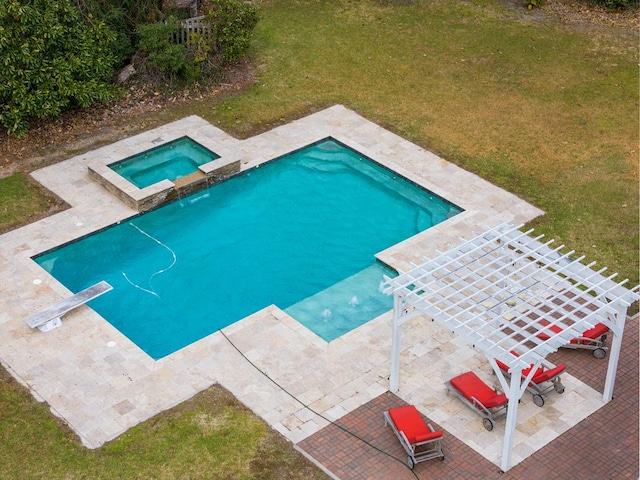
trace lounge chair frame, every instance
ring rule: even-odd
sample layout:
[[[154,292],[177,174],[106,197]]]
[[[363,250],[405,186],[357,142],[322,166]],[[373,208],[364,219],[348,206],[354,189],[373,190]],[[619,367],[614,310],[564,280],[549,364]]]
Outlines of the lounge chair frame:
[[[595,338],[585,337],[577,337],[574,344],[573,342],[562,346],[561,348],[572,349],[580,349],[591,350],[594,357],[598,359],[604,359],[610,347],[605,346],[605,342],[607,338],[607,332],[599,337]]]
[[[472,396],[470,401],[457,389],[452,385],[450,379],[445,382],[447,393],[451,393],[461,400],[464,404],[477,413],[483,418],[483,426],[488,431],[492,431],[496,422],[506,417],[508,402],[500,406],[488,408],[473,396]],[[501,393],[497,387],[493,387],[493,390],[497,393]]]
[[[445,456],[442,447],[442,436],[422,442],[410,443],[403,431],[399,430],[391,418],[389,411],[383,412],[385,421],[385,425],[389,425],[398,439],[407,454],[407,464],[409,468],[413,470],[416,464],[422,462],[433,459],[439,458],[443,461]],[[430,424],[424,424],[431,432],[435,432],[434,427]]]
[[[605,344],[609,330],[607,329],[602,335],[593,337],[589,336],[582,336],[574,338],[571,342],[561,346],[560,348],[571,349],[580,349],[591,350],[594,357],[598,359],[604,359],[609,349]],[[544,339],[548,338],[550,334],[545,334],[543,335],[539,335],[539,338]],[[547,326],[548,322],[544,323],[541,322],[543,326]],[[583,333],[588,333],[588,331]]]

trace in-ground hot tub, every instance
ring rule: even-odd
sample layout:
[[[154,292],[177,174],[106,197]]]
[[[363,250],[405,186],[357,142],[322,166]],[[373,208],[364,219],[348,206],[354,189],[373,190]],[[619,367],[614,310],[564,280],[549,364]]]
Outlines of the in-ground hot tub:
[[[198,125],[191,125],[198,142],[190,134],[176,135],[174,131],[167,134],[173,138],[164,142],[162,136],[150,141],[135,142],[127,149],[139,152],[118,157],[119,152],[107,151],[102,158],[96,159],[88,164],[88,172],[90,177],[112,193],[127,205],[140,212],[149,210],[171,201],[212,185],[233,175],[240,171],[240,157],[236,154],[229,155],[229,150],[224,145],[228,138],[211,138],[198,131]],[[145,149],[145,144],[157,144]]]
[[[165,179],[172,181],[199,171],[198,167],[221,157],[187,136],[186,136],[109,165],[111,169],[141,189]]]

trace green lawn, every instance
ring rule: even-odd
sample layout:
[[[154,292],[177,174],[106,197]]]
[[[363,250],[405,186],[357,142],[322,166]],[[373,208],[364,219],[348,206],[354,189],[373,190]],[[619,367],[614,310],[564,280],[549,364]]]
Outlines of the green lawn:
[[[22,172],[19,172],[7,177],[0,178],[0,233],[5,232],[17,226],[40,218],[43,214],[50,213],[60,208],[62,202],[58,199],[48,195],[46,191],[38,186],[35,181],[31,180]]]
[[[50,413],[46,404],[37,403],[26,389],[17,383],[4,369],[0,368],[0,476],[3,480],[14,479],[62,479],[66,480],[87,479],[145,479],[164,480],[187,479],[214,479],[229,480],[252,479],[277,480],[283,479],[306,480],[327,479],[325,475],[298,452],[280,435],[238,402],[229,392],[216,385],[189,400],[129,430],[117,439],[97,450],[89,450],[81,446],[76,436]]]
[[[486,0],[468,1],[443,0],[402,2],[366,0],[263,0],[252,56],[259,75],[254,87],[223,100],[195,102],[162,111],[163,122],[196,113],[233,135],[246,137],[332,104],[341,103],[373,121],[512,192],[547,212],[534,224],[537,231],[638,284],[638,222],[638,37],[620,32],[562,26]],[[0,386],[0,465],[3,478],[176,478],[177,472],[188,472],[188,478],[323,478],[291,450],[280,443],[281,458],[270,447],[277,436],[219,389],[211,389],[171,411],[158,415],[99,450],[88,451],[53,419],[45,406],[37,403],[4,372]],[[0,232],[48,208],[23,176],[0,180]],[[249,438],[259,440],[240,453],[232,446]],[[25,201],[32,205],[25,210],[17,210]]]

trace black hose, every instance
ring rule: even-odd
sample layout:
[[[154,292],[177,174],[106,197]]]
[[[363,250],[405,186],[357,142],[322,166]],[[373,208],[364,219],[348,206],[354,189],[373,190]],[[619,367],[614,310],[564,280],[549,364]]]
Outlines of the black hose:
[[[372,444],[355,433],[350,431],[344,427],[330,420],[323,415],[315,411],[305,403],[301,401],[282,386],[256,365],[248,358],[244,354],[224,333],[221,329],[220,332],[233,348],[249,363],[258,371],[280,389],[305,408],[312,412],[314,414],[348,434],[352,436],[379,452],[397,461],[409,469],[416,479],[421,480],[412,468],[411,470],[405,462],[397,458]]]

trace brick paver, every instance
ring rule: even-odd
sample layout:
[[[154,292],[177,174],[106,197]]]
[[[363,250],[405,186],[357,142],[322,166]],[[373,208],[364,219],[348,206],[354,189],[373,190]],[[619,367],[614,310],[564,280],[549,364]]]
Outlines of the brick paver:
[[[527,479],[639,479],[639,457],[638,342],[638,314],[627,322],[613,400],[608,404],[505,473],[452,435],[445,434],[444,447],[445,461],[433,460],[418,464],[413,472],[406,467],[406,455],[390,428],[384,425],[382,412],[390,408],[405,405],[403,400],[388,391],[301,442],[297,445],[313,457],[340,480],[354,480],[425,479],[429,478],[465,480],[480,479],[522,480]],[[588,350],[561,350],[548,358],[555,364],[566,363],[572,374],[599,391],[603,390],[608,361],[595,359]],[[436,428],[436,423],[424,418]]]

